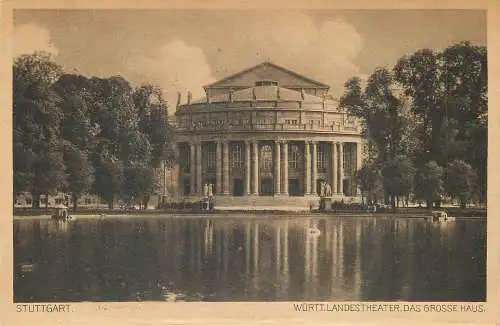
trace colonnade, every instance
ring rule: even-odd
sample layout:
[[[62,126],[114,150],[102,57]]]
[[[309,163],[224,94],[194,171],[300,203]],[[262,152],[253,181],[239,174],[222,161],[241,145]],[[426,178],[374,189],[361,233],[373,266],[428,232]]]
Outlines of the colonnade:
[[[244,141],[244,149],[242,154],[244,162],[243,171],[244,196],[258,196],[260,191],[260,180],[261,174],[259,162],[260,158],[260,144],[273,142],[273,176],[274,196],[289,196],[289,166],[288,157],[290,141],[276,140],[273,141]],[[304,183],[304,196],[318,196],[316,184],[318,177],[318,141],[303,141],[303,151],[304,165],[302,178]],[[215,194],[230,195],[230,164],[229,141],[216,141]],[[344,143],[335,141],[321,143],[329,143],[331,156],[329,170],[331,188],[334,195],[343,194],[345,173],[344,168]],[[189,143],[189,175],[191,195],[200,195],[203,190],[202,151],[202,142]],[[356,143],[356,170],[361,167],[362,148],[360,143]]]

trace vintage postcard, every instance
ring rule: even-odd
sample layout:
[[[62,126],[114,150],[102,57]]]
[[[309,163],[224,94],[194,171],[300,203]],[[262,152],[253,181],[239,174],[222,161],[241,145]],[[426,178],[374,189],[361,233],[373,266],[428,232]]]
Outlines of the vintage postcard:
[[[6,1],[2,5],[4,175],[1,264],[2,268],[2,325],[164,324],[169,325],[329,325],[333,323],[458,324],[498,324],[498,239],[495,130],[498,112],[488,109],[498,105],[499,43],[494,34],[500,11],[494,2],[415,3],[407,6],[345,3],[185,3],[109,1],[73,4]]]

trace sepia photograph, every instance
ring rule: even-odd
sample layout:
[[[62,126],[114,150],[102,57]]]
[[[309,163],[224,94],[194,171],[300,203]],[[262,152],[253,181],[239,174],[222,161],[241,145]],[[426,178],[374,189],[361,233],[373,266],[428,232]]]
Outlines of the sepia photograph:
[[[488,88],[487,11],[468,9],[399,10],[279,9],[29,9],[13,9],[10,64],[12,71],[12,203],[12,279],[12,302],[25,313],[49,308],[64,311],[71,303],[206,302],[289,302],[293,311],[318,311],[311,301],[330,311],[375,311],[382,308],[372,303],[397,303],[395,312],[421,312],[419,302],[432,302],[432,312],[483,312],[487,298]]]

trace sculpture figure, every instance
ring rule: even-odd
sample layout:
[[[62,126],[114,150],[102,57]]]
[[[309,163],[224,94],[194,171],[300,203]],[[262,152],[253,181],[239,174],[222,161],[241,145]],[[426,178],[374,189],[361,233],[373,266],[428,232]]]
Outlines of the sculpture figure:
[[[326,196],[331,197],[332,195],[332,190],[331,185],[327,183],[326,186]]]
[[[213,197],[213,184],[209,184],[208,187],[208,196],[209,198]]]
[[[209,190],[207,189],[209,188],[208,185],[209,184],[204,184],[203,190],[204,196],[204,197],[208,197]]]
[[[323,181],[321,181],[320,186],[320,196],[323,197],[325,196],[325,182]]]

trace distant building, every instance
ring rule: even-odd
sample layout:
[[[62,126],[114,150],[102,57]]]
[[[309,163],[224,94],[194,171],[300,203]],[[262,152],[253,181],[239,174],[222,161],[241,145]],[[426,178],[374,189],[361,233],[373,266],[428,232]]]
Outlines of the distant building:
[[[230,76],[204,87],[206,98],[193,100],[189,94],[185,103],[178,103],[175,114],[176,119],[179,159],[178,166],[172,170],[176,176],[170,175],[170,188],[175,187],[177,199],[196,199],[203,194],[204,184],[212,184],[218,200],[226,198],[233,202],[241,197],[254,203],[266,200],[270,195],[282,201],[292,196],[294,202],[319,196],[322,182],[329,183],[334,198],[359,201],[354,174],[361,164],[363,138],[360,127],[356,119],[339,110],[337,102],[327,95],[329,86],[269,62],[265,62]]]

